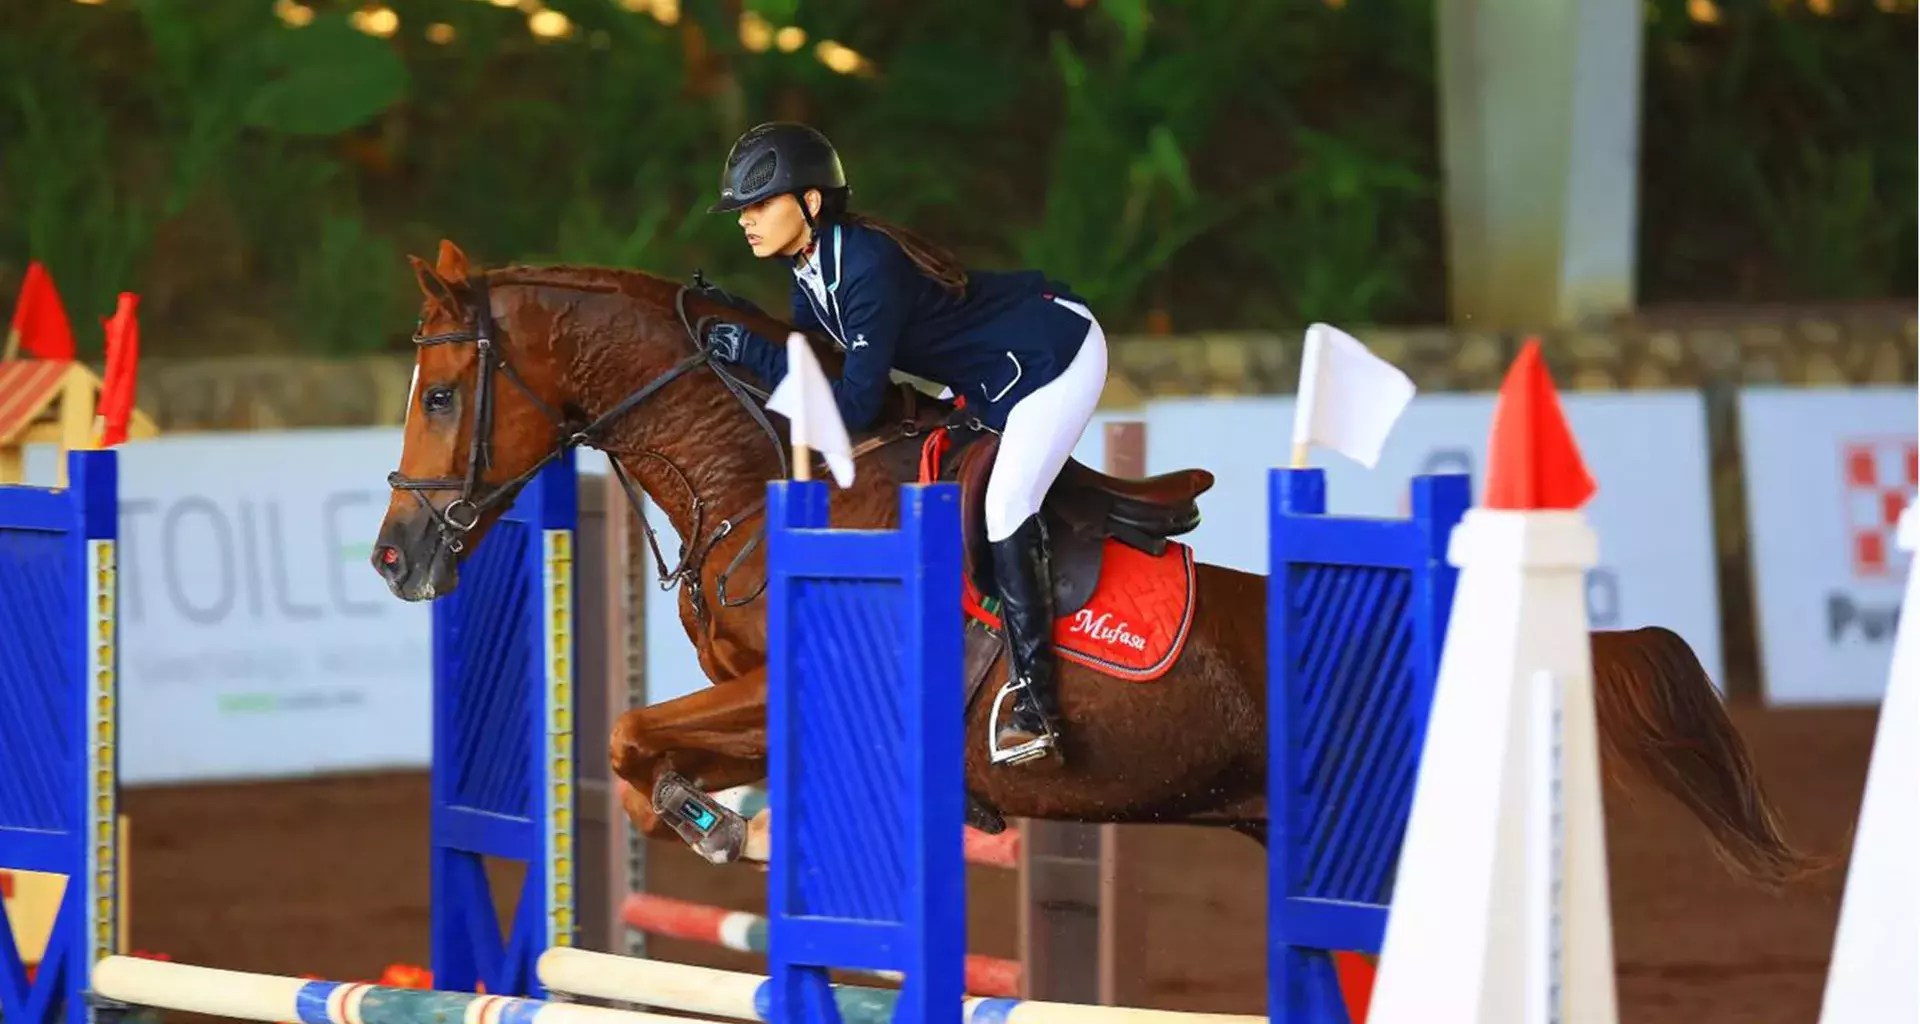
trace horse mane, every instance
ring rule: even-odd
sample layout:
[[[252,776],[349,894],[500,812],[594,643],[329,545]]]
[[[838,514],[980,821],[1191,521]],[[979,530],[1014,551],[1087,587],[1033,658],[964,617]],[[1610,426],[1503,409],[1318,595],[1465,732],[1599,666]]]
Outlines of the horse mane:
[[[650,308],[652,314],[668,322],[672,331],[684,333],[675,299],[684,284],[643,270],[589,265],[547,264],[510,264],[481,273],[490,287],[513,285],[617,295]],[[784,320],[760,313],[730,306],[691,288],[684,301],[688,323],[697,324],[704,316],[717,315],[738,322],[762,337],[780,339],[799,329]],[[913,406],[932,406],[946,416],[955,406],[954,401],[922,393],[910,395],[911,385],[902,384],[890,390],[882,406],[880,423],[892,423],[907,419]],[[816,331],[803,332],[825,373],[837,376],[843,367],[845,355],[827,334]],[[771,391],[777,381],[761,381],[762,386]]]

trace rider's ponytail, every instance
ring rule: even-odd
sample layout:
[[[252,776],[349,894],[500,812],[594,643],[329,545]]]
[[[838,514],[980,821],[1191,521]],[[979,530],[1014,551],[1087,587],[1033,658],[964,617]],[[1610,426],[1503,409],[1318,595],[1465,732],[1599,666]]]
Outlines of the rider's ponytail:
[[[947,251],[905,228],[845,209],[846,194],[842,192],[823,197],[823,213],[828,218],[850,224],[864,226],[883,234],[898,244],[916,268],[955,297],[963,297],[967,284],[967,273],[964,267]]]

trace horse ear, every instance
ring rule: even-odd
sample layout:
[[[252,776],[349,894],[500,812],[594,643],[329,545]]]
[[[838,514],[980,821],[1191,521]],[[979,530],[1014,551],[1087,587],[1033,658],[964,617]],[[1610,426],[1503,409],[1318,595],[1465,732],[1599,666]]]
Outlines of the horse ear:
[[[414,270],[420,289],[426,297],[436,302],[446,302],[451,296],[452,290],[439,276],[433,267],[416,256],[408,254],[407,258]]]
[[[465,284],[469,271],[467,258],[462,250],[449,240],[443,238],[440,243],[436,269],[438,276],[444,281],[454,285]]]

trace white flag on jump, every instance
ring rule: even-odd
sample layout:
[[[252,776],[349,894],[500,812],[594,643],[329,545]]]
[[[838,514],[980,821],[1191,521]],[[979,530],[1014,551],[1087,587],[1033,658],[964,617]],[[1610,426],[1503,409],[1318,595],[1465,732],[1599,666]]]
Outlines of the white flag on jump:
[[[1334,450],[1372,469],[1376,464],[1387,437],[1416,392],[1414,384],[1399,368],[1373,354],[1352,335],[1324,323],[1313,323],[1306,334],[1292,439],[1295,466],[1303,465],[1308,446],[1317,445]]]
[[[837,485],[844,489],[852,483],[855,474],[851,444],[828,381],[804,335],[795,332],[788,335],[788,371],[768,398],[767,409],[788,417],[790,424],[790,437],[795,450],[796,468],[804,467],[814,451],[823,455]],[[806,479],[802,468],[795,478]]]

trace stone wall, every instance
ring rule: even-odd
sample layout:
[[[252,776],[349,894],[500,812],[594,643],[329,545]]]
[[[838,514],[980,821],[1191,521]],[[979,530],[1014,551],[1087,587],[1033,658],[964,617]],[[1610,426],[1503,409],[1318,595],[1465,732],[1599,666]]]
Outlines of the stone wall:
[[[1643,316],[1606,328],[1540,334],[1556,382],[1566,391],[1696,387],[1716,391],[1748,384],[1825,385],[1914,382],[1917,374],[1914,307],[1873,304],[1824,310],[1751,308],[1675,311]],[[380,425],[400,423],[410,378],[411,352],[349,359],[266,356],[194,359],[142,358],[139,403],[168,432]],[[1125,409],[1153,398],[1204,395],[1291,394],[1297,382],[1302,334],[1245,332],[1167,336],[1118,336],[1110,339],[1112,376],[1105,405]],[[1492,390],[1525,337],[1436,328],[1385,327],[1354,330],[1375,352],[1405,369],[1425,392]]]
[[[1756,674],[1735,392],[1743,385],[1832,386],[1916,383],[1915,305],[1877,303],[1823,308],[1672,309],[1643,314],[1613,325],[1539,334],[1555,379],[1564,390],[1700,389],[1707,398],[1721,595],[1729,687],[1749,694]],[[143,358],[138,403],[157,419],[162,433],[388,425],[400,423],[410,381],[411,353],[344,360],[252,356],[218,359]],[[1105,406],[1122,410],[1162,396],[1292,394],[1297,380],[1302,334],[1249,332],[1111,339],[1111,376]],[[1426,392],[1493,390],[1525,337],[1441,328],[1353,329],[1375,352],[1405,369]]]

